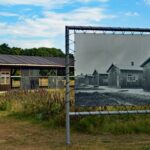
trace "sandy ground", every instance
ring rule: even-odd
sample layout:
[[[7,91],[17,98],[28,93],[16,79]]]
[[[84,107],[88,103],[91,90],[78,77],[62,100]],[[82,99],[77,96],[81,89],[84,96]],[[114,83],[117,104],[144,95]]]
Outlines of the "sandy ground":
[[[147,95],[149,96],[150,94],[150,92],[145,91],[142,89],[138,89],[124,88],[119,89],[121,88],[113,88],[106,86],[99,86],[99,88],[98,89],[90,90],[89,88],[87,91],[85,87],[85,90],[76,90],[76,93],[81,92],[90,92],[88,93],[93,92],[97,92],[102,93],[107,92],[105,93],[109,92],[107,93],[113,93],[117,92],[122,93],[130,93],[134,94]],[[90,86],[89,87],[90,89]]]
[[[103,106],[126,105],[135,106],[146,105],[150,105],[150,92],[147,92],[142,89],[130,89],[124,88],[126,89],[120,88],[111,88],[107,86],[99,86],[98,88],[94,88],[89,86],[87,87],[83,87],[75,91],[75,102],[76,106]]]

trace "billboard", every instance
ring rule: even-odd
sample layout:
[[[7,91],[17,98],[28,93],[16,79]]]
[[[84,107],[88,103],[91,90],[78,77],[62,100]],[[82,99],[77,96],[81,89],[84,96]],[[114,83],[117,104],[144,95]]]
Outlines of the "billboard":
[[[75,106],[118,106],[123,105],[127,106],[148,105],[150,104],[150,34],[125,34],[117,33],[113,34],[107,33],[108,34],[100,33],[76,33],[74,38],[75,38],[75,73]]]

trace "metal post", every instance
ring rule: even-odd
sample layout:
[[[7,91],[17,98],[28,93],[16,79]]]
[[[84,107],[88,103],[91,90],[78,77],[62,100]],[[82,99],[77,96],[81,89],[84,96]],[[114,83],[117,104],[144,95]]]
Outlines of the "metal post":
[[[95,115],[116,115],[131,114],[150,114],[150,110],[130,110],[126,111],[122,110],[123,111],[100,111],[86,112],[71,112],[69,113],[71,117],[72,116],[85,116],[92,115],[90,116]]]
[[[70,83],[69,74],[69,29],[66,25],[65,30],[65,41],[66,57],[66,144],[69,145],[70,143],[70,114],[69,116],[70,108],[70,86],[69,81]]]

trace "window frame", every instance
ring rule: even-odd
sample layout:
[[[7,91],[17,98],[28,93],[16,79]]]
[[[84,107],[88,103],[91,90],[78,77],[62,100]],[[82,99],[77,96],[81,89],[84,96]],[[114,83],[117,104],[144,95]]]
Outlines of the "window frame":
[[[0,85],[10,85],[10,71],[5,70],[1,70],[3,71],[0,71]]]

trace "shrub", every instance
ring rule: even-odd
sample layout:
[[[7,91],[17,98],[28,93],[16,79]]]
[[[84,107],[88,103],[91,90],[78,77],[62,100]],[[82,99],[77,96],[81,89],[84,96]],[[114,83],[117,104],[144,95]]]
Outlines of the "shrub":
[[[10,114],[16,115],[20,118],[31,117],[38,120],[42,121],[45,120],[49,122],[49,126],[57,127],[60,126],[65,126],[65,91],[63,90],[52,90],[38,89],[40,90],[30,91],[25,91],[21,90],[15,91],[10,91],[4,94],[5,95],[0,95],[0,110],[6,110],[10,112]],[[73,130],[76,130],[80,132],[85,132],[95,134],[100,133],[104,133],[108,132],[114,134],[124,134],[141,133],[145,133],[150,134],[150,115],[146,114],[148,115],[122,115],[110,116],[112,115],[106,116],[94,116],[80,117],[82,116],[75,117],[75,116],[71,118],[71,126]],[[123,108],[111,107],[102,108],[104,107],[91,108],[87,108],[83,107],[75,110],[78,111],[111,110],[123,110]],[[71,96],[71,110],[74,111],[74,94],[72,91]],[[144,107],[144,109],[148,109],[145,106]],[[143,108],[141,107],[140,107],[141,110]],[[140,108],[135,108],[135,109],[139,109]]]
[[[64,97],[64,91],[60,90],[53,91],[49,91],[42,89],[38,89],[40,90],[30,91],[25,91],[21,90],[15,91],[10,91],[0,96],[0,110],[6,110],[12,113],[20,113],[26,115],[37,116],[40,118],[46,118],[50,117],[55,116],[61,113],[64,113],[65,104]]]

